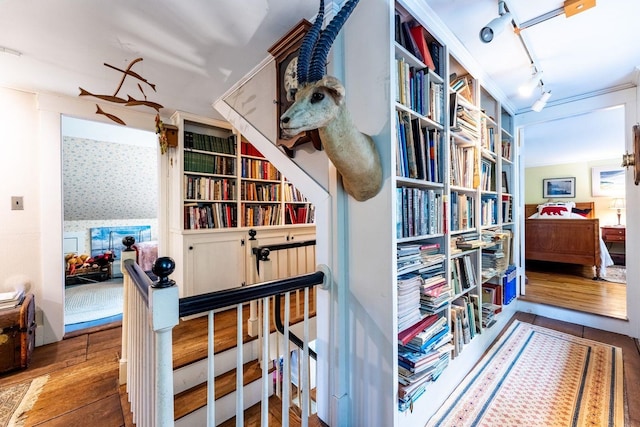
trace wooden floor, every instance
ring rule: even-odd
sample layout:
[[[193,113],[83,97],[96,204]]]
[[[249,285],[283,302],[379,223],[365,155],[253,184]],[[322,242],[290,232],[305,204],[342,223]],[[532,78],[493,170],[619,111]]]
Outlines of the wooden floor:
[[[86,426],[90,425],[110,427],[133,426],[128,405],[122,389],[118,385],[118,364],[121,327],[88,333],[35,349],[31,365],[25,370],[0,376],[0,383],[7,384],[48,374],[49,379],[32,410],[27,413],[26,426]],[[571,334],[619,346],[623,349],[625,383],[626,413],[629,421],[627,426],[640,426],[640,354],[636,340],[625,336],[537,316],[527,313],[517,313],[514,318]]]
[[[627,319],[627,304],[626,285],[602,280],[593,280],[593,275],[590,268],[566,264],[540,263],[528,263],[526,274],[527,281],[526,288],[526,295],[518,298],[527,301],[550,305],[620,319]]]

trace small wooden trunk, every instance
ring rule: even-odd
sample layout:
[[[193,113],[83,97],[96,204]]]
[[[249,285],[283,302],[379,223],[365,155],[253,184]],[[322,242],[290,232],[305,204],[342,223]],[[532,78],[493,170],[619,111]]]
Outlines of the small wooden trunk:
[[[21,368],[26,368],[29,364],[35,343],[35,330],[36,326],[35,317],[35,302],[33,294],[27,294],[22,304],[18,307],[11,309],[6,309],[0,310],[0,372],[4,372]]]

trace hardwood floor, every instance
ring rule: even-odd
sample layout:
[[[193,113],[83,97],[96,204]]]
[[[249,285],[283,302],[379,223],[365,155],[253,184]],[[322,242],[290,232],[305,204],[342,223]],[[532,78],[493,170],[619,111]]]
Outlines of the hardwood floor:
[[[527,279],[526,290],[526,295],[518,297],[523,300],[555,306],[620,319],[627,319],[627,304],[626,285],[602,280],[593,280],[593,275],[590,268],[566,264],[540,263],[528,263],[526,274]]]
[[[53,344],[36,348],[29,369],[0,376],[0,383],[7,384],[48,374],[49,379],[32,410],[27,413],[26,426],[85,426],[90,425],[110,427],[133,426],[124,390],[118,384],[118,365],[121,327],[114,328],[76,336]],[[515,318],[527,322],[579,336],[616,345],[623,349],[627,426],[640,426],[640,354],[637,341],[629,337],[569,323],[537,316],[527,313],[516,313]],[[254,423],[247,418],[247,424]]]

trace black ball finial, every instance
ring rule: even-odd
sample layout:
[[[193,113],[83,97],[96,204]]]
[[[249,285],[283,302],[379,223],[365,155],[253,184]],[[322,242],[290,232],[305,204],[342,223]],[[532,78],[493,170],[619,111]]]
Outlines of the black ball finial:
[[[158,275],[158,280],[151,286],[160,288],[174,286],[176,281],[168,279],[168,276],[174,272],[175,268],[175,262],[172,258],[168,257],[159,257],[154,263],[152,269],[153,274]]]
[[[248,240],[256,240],[255,236],[257,235],[257,231],[254,229],[250,229],[248,232],[250,239]]]
[[[259,257],[260,261],[269,261],[269,257],[270,251],[268,248],[262,248],[259,253]]]
[[[126,252],[133,251],[135,250],[131,247],[135,244],[135,238],[132,236],[126,236],[122,238],[122,243],[126,248],[122,251]]]

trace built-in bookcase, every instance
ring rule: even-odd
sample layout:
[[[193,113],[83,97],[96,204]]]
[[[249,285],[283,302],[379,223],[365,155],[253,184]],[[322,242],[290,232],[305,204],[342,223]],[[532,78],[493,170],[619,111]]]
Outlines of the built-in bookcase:
[[[398,410],[403,413],[419,404],[421,395],[429,393],[429,387],[477,337],[493,326],[502,311],[501,290],[501,276],[511,260],[511,239],[514,229],[514,157],[513,116],[443,43],[400,4],[396,4],[393,71],[394,118],[396,233],[397,258]]]
[[[249,227],[278,226],[298,224],[312,224],[314,220],[314,208],[300,192],[248,141],[240,135],[225,122],[193,116],[183,113],[176,113],[172,119],[179,129],[179,151],[171,178],[182,183],[182,188],[174,192],[179,198],[183,210],[175,213],[171,221],[172,227],[193,231],[206,231]]]
[[[252,229],[257,232],[257,239],[274,243],[284,243],[293,240],[310,240],[315,237],[314,206],[245,138],[227,122],[176,111],[171,119],[178,128],[178,146],[164,154],[163,160],[167,173],[161,177],[162,193],[166,195],[168,236],[166,254],[174,259],[176,267],[173,277],[179,284],[182,297],[240,286],[252,277],[250,269],[251,245],[247,244]]]

